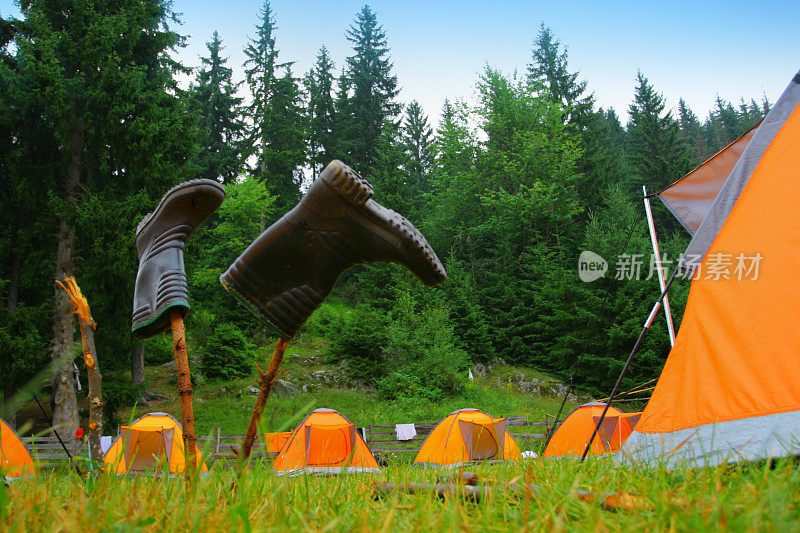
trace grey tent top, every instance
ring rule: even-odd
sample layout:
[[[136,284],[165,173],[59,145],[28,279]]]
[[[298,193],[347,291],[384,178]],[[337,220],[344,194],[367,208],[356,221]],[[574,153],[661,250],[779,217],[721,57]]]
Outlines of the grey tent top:
[[[767,115],[738,160],[716,197],[686,250],[679,266],[685,270],[693,270],[705,255],[719,232],[767,148],[800,101],[800,72],[794,76],[787,88]]]

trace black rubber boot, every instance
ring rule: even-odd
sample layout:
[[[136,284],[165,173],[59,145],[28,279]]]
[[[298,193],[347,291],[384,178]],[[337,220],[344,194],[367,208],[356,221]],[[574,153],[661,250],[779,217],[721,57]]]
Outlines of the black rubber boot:
[[[134,295],[132,321],[132,333],[139,338],[148,338],[170,328],[170,309],[178,308],[185,317],[189,309],[188,288],[184,267],[183,255],[186,241],[193,231],[220,206],[225,196],[224,187],[216,181],[202,179],[185,182],[174,187],[166,193],[154,211],[145,216],[138,224],[136,232],[136,244],[139,257],[139,262]]]
[[[307,319],[328,295],[343,272],[356,264],[376,262],[394,262],[405,266],[426,285],[433,286],[446,280],[446,273],[437,256],[424,237],[406,218],[370,200],[374,190],[367,181],[343,163],[335,160],[328,165],[297,206],[261,234],[239,257],[220,278],[222,285],[245,301],[253,310],[267,319],[285,340],[292,338]]]

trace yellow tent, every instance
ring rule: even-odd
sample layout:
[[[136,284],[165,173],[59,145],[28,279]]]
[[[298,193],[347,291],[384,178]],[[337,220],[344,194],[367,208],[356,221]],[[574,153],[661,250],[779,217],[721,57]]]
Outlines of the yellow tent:
[[[35,466],[29,453],[15,433],[4,421],[0,420],[0,473],[8,480],[24,475],[31,475],[35,474]]]
[[[138,419],[129,426],[122,426],[120,435],[113,443],[103,458],[106,470],[121,474],[131,472],[164,468],[172,474],[185,472],[186,463],[182,427],[176,419],[166,413],[150,413]],[[201,458],[199,450],[195,448],[196,464],[201,465]],[[202,471],[206,472],[209,468],[202,462]]]
[[[317,409],[306,417],[291,434],[284,444],[273,464],[273,468],[277,475],[325,474],[379,472],[379,467],[371,452],[353,424],[336,411],[328,409]]]
[[[496,419],[477,409],[463,409],[451,413],[436,426],[424,442],[413,464],[428,466],[452,468],[471,462],[490,460],[521,460],[521,452],[516,442],[506,428],[506,418]]]
[[[581,457],[589,440],[592,435],[605,407],[605,403],[589,403],[579,407],[570,414],[561,424],[552,436],[547,445],[543,457],[555,458],[560,457]],[[588,455],[602,455],[617,452],[629,436],[641,413],[634,413],[626,414],[613,407],[609,407],[605,417],[592,443]]]

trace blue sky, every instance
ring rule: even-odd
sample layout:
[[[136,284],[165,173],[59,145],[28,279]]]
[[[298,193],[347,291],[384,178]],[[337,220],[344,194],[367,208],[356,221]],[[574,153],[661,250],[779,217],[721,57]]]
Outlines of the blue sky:
[[[401,90],[400,101],[418,100],[435,122],[445,97],[472,99],[478,73],[488,64],[503,71],[524,73],[539,26],[543,21],[568,49],[570,70],[579,70],[602,107],[614,107],[624,120],[633,95],[636,71],[640,69],[665,96],[669,107],[676,107],[681,96],[703,120],[717,97],[732,100],[768,97],[773,103],[800,66],[800,32],[796,31],[800,14],[800,2],[704,2],[698,1],[646,2],[584,1],[562,2],[514,1],[477,2],[467,1],[369,1],[386,32]],[[299,77],[310,68],[320,47],[325,43],[339,69],[352,50],[344,35],[364,0],[312,1],[273,0],[271,4],[277,23],[277,44],[283,61],[295,61],[294,71]],[[262,0],[174,0],[174,10],[183,14],[181,32],[190,36],[188,47],[180,53],[185,65],[196,66],[214,29],[220,33],[236,77],[243,78],[243,52],[248,36],[253,35]],[[0,0],[0,14],[6,16],[19,14],[12,1]]]

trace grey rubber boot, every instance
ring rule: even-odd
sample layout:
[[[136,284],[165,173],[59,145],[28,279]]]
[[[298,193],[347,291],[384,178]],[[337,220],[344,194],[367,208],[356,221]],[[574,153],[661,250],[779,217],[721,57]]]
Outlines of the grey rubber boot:
[[[392,262],[405,266],[426,285],[433,286],[446,280],[446,273],[437,256],[422,234],[405,218],[371,200],[373,189],[367,181],[342,162],[334,161],[328,165],[297,206],[263,232],[220,277],[222,285],[249,305],[252,310],[266,318],[284,339],[292,338],[311,314],[326,298],[343,272],[357,263]]]
[[[170,310],[177,307],[184,317],[189,310],[188,289],[183,258],[186,241],[193,231],[220,206],[226,194],[222,185],[212,180],[202,179],[181,183],[166,193],[154,211],[145,216],[138,224],[136,232],[136,244],[139,257],[139,265],[135,286],[132,320],[132,332],[137,337],[146,339],[170,328]]]

